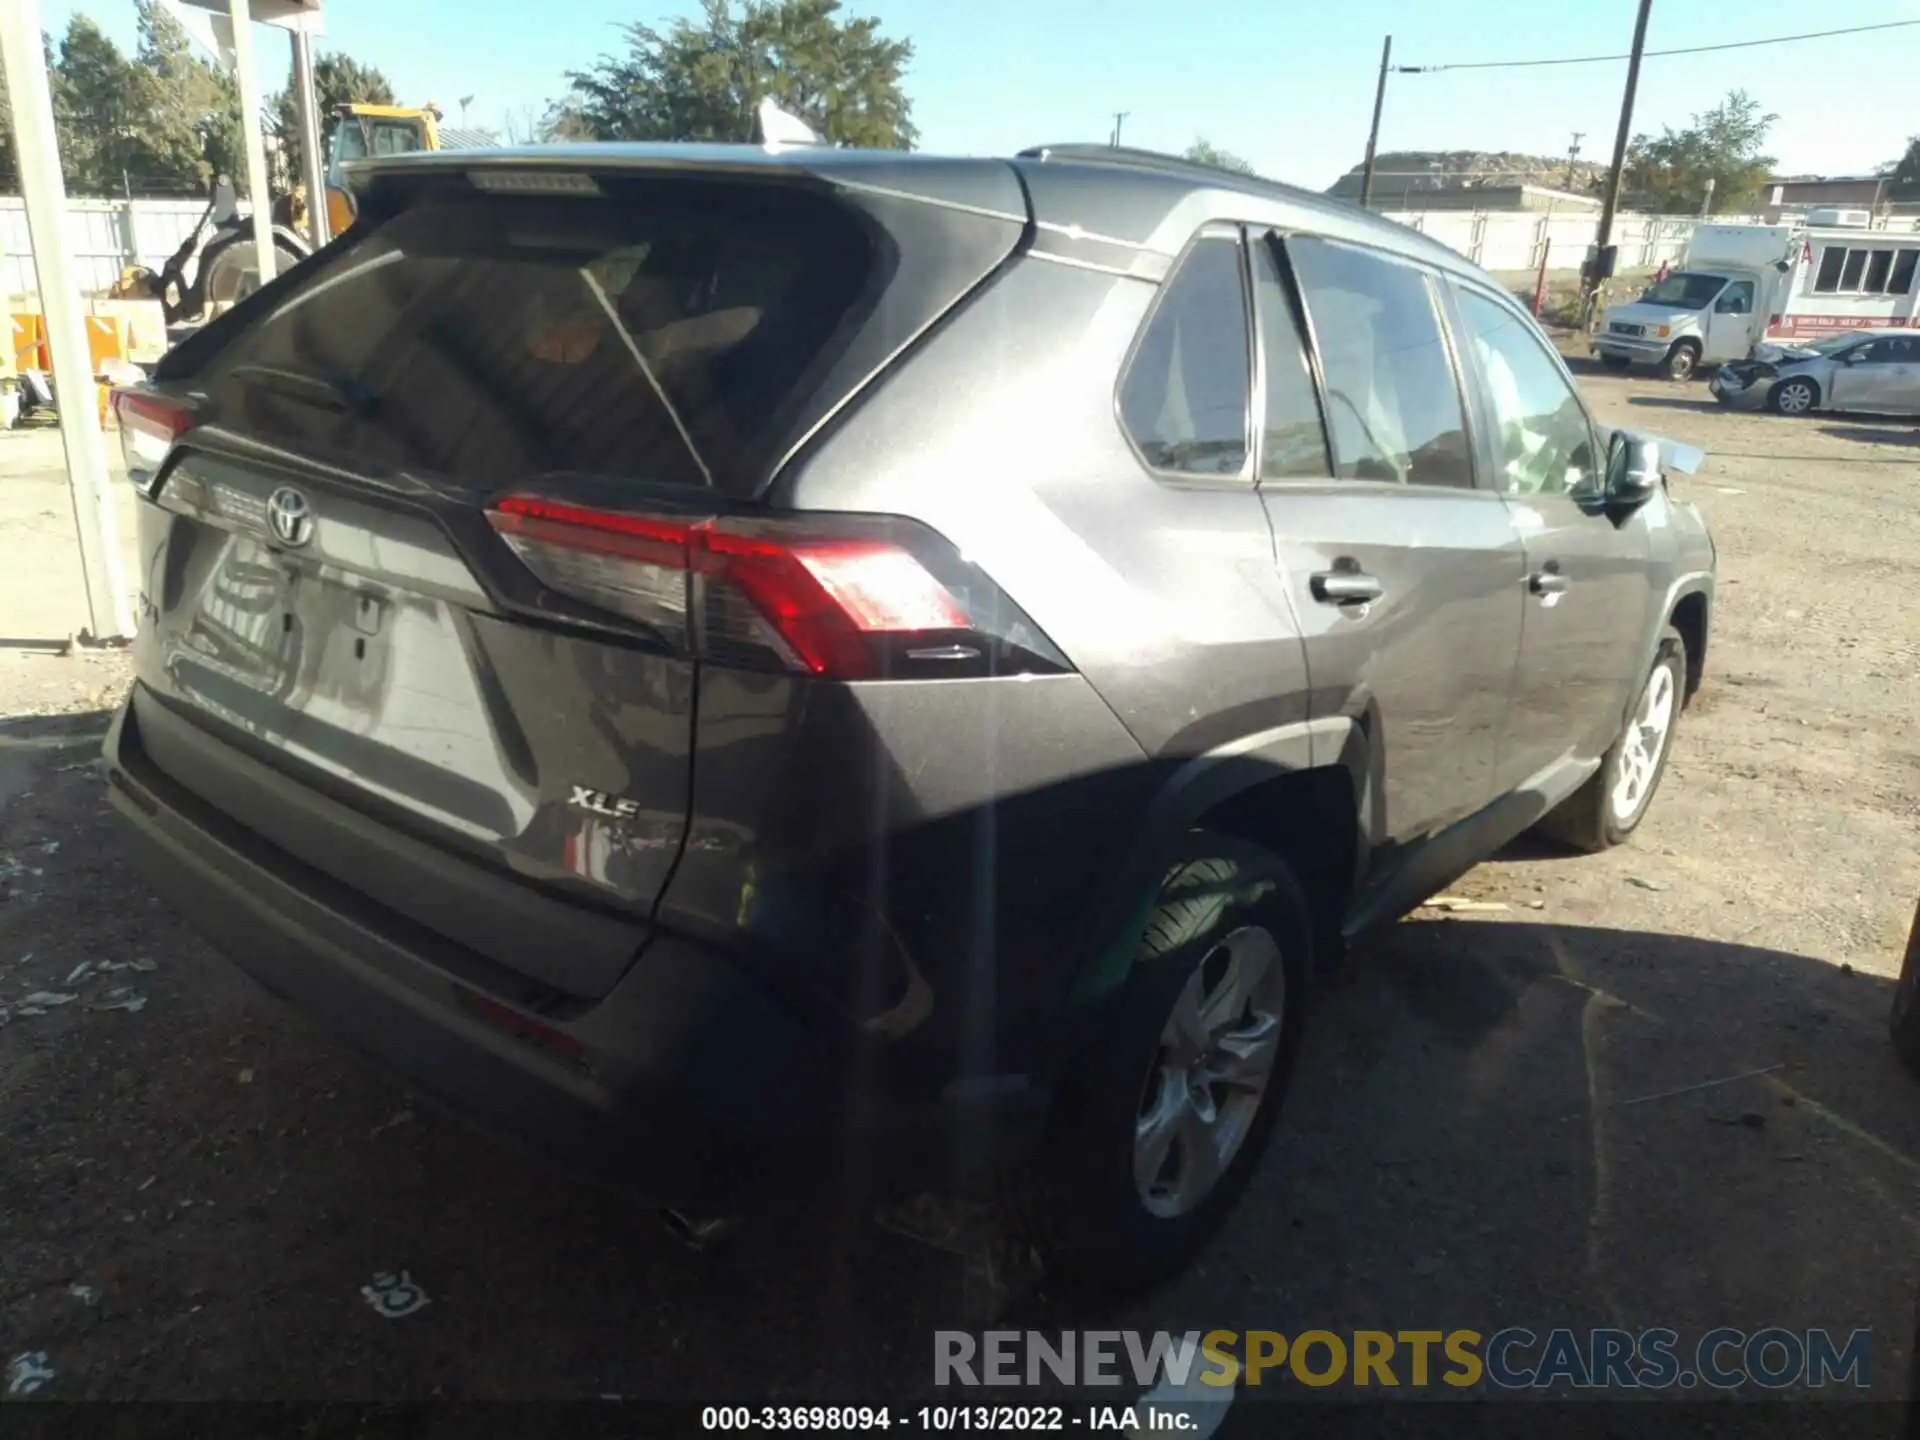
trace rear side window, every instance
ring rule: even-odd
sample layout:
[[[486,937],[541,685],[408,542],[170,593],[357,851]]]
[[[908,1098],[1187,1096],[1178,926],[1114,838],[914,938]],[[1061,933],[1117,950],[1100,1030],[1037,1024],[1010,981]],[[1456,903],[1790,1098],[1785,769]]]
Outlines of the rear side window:
[[[1155,469],[1205,476],[1234,476],[1243,473],[1249,449],[1249,333],[1239,242],[1230,236],[1206,236],[1196,243],[1167,282],[1132,358],[1120,389],[1119,406],[1122,423],[1145,461]]]
[[[876,247],[859,221],[823,195],[777,187],[660,180],[633,182],[601,199],[432,194],[378,224],[226,345],[200,376],[221,424],[352,467],[425,472],[489,492],[543,473],[574,471],[751,493],[782,426],[849,336],[876,261]]]
[[[1468,488],[1474,483],[1458,386],[1428,279],[1420,270],[1340,244],[1299,236],[1286,245],[1310,315],[1322,364],[1337,475],[1346,478]]]

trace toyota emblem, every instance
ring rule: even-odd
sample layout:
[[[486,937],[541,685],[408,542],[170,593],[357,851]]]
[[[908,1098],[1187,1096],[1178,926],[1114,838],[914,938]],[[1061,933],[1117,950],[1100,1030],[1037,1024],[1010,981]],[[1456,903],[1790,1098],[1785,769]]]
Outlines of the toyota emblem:
[[[314,524],[310,503],[302,492],[291,487],[280,487],[271,494],[267,502],[267,518],[274,536],[287,547],[298,547],[306,545],[312,537]]]

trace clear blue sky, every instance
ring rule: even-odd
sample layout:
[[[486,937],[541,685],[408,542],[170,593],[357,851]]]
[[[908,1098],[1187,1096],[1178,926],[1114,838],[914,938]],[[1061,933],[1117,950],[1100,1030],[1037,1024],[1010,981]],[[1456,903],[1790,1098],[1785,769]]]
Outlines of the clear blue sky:
[[[1635,0],[1035,0],[849,0],[845,13],[878,15],[886,32],[916,44],[908,87],[926,150],[1004,154],[1036,143],[1107,139],[1114,111],[1127,110],[1126,143],[1177,151],[1201,134],[1272,176],[1321,189],[1362,157],[1382,36],[1393,33],[1396,63],[1422,64],[1625,52],[1631,39]],[[493,128],[563,92],[563,74],[619,43],[618,24],[690,13],[695,5],[653,0],[328,0],[325,48],[339,48],[385,71],[404,103],[437,101],[452,118],[463,95],[474,96],[468,120]],[[1679,124],[1739,84],[1780,115],[1770,147],[1785,173],[1862,173],[1897,156],[1920,126],[1920,26],[1905,30],[1646,62],[1634,128]],[[1622,63],[1392,77],[1381,147],[1565,153],[1573,131],[1586,131],[1582,158],[1609,158],[1625,67]],[[1838,8],[1788,0],[1655,0],[1648,48],[1689,46],[1920,17],[1920,0],[1861,0]],[[41,0],[46,26],[57,35],[77,10],[131,44],[131,0]],[[285,46],[274,32],[256,29],[274,86],[283,80]]]

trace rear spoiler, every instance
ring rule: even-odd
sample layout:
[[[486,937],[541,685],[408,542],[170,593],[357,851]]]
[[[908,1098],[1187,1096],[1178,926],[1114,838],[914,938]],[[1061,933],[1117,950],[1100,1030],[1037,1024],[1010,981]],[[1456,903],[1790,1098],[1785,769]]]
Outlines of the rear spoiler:
[[[525,189],[542,189],[532,175],[600,176],[666,174],[811,182],[971,212],[1026,227],[1030,222],[1029,204],[1014,165],[1004,159],[959,157],[935,160],[902,152],[840,148],[827,145],[771,141],[765,144],[593,142],[412,152],[350,161],[343,168],[345,183],[359,202],[384,183],[481,171],[526,175]],[[562,181],[555,185],[589,194],[594,187]],[[503,180],[499,189],[518,188]]]

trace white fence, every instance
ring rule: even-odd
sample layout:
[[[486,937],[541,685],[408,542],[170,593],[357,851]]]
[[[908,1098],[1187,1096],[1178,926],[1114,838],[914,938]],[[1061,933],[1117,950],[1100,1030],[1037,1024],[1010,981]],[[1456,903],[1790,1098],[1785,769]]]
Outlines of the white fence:
[[[1492,271],[1535,271],[1545,255],[1550,271],[1577,271],[1597,231],[1597,212],[1481,212],[1447,211],[1384,211],[1387,217],[1427,234]],[[113,284],[126,266],[140,264],[157,270],[180,244],[206,206],[201,200],[75,200],[68,201],[67,232],[82,290],[93,293]],[[1678,262],[1697,223],[1694,218],[1621,214],[1616,220],[1614,239],[1620,248],[1618,267],[1623,270]],[[32,291],[35,287],[30,238],[21,199],[0,196],[0,295]],[[1713,216],[1714,223],[1758,223],[1760,216]]]
[[[82,290],[97,291],[112,285],[127,265],[141,264],[157,270],[185,237],[204,208],[204,201],[190,200],[73,200],[68,201],[67,232]],[[1534,270],[1550,240],[1549,268],[1576,270],[1595,235],[1597,219],[1593,213],[1409,211],[1387,212],[1387,217],[1427,234],[1492,270]],[[1614,235],[1621,248],[1621,268],[1678,261],[1696,222],[1689,218],[1620,215]],[[22,293],[34,289],[31,245],[22,200],[0,196],[0,294]],[[1758,217],[1715,217],[1721,221]]]
[[[1416,211],[1386,213],[1388,217],[1444,243],[1490,271],[1531,271],[1539,269],[1544,254],[1549,271],[1578,270],[1597,235],[1598,212],[1531,213],[1513,212]],[[1616,217],[1612,241],[1620,248],[1616,268],[1622,270],[1679,262],[1698,221],[1689,217],[1653,216],[1623,213]],[[1714,216],[1713,223],[1760,223],[1760,216]]]
[[[1410,211],[1385,213],[1387,218],[1403,223],[1449,246],[1490,271],[1536,271],[1544,254],[1549,271],[1577,271],[1597,236],[1598,212],[1527,213],[1523,212]],[[1699,221],[1695,218],[1622,213],[1616,217],[1612,240],[1619,248],[1616,270],[1656,267],[1663,262],[1678,264]],[[1710,224],[1775,223],[1760,215],[1714,215]],[[1910,231],[1916,228],[1913,219],[1901,216],[1886,223],[1890,230]]]
[[[125,266],[140,264],[157,270],[182,242],[206,207],[203,200],[109,200],[69,199],[66,217],[66,237],[82,293],[101,292],[116,282]],[[0,296],[36,290],[31,241],[23,201],[17,197],[0,197]]]

